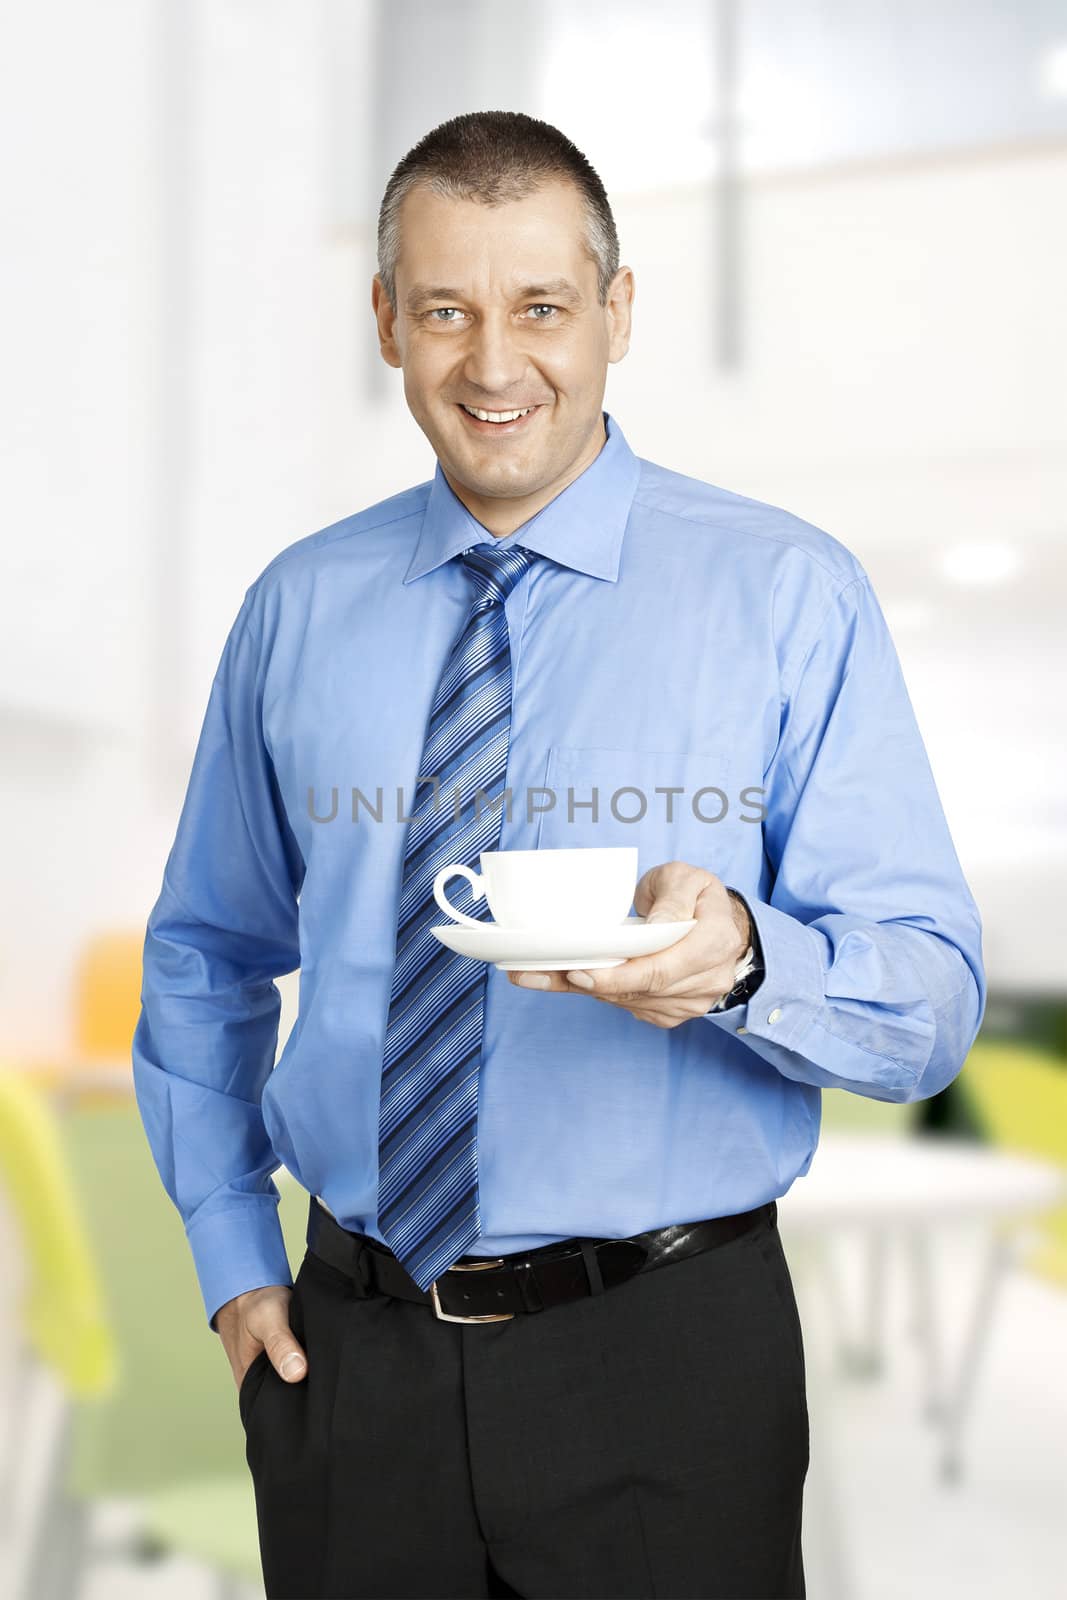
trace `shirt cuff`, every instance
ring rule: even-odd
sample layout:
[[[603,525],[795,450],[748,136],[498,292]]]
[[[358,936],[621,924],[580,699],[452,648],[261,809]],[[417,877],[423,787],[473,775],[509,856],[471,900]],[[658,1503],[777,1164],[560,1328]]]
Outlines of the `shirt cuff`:
[[[214,1317],[219,1308],[240,1293],[270,1285],[292,1286],[293,1279],[277,1209],[278,1199],[269,1196],[245,1197],[247,1202],[206,1214],[202,1212],[187,1225],[186,1233],[192,1251],[209,1326],[215,1331]]]
[[[745,896],[744,900],[762,957],[764,971],[757,990],[740,1005],[708,1011],[704,1019],[733,1034],[756,1035],[789,1049],[796,1049],[825,1004],[825,980],[819,934],[795,918],[766,903]]]

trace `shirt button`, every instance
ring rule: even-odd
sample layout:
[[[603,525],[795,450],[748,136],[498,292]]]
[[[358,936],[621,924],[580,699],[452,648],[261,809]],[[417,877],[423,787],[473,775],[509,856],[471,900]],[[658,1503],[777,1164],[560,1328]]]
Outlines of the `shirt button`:
[[[768,1015],[767,1022],[772,1025],[777,1023],[781,1018],[782,1013],[780,1008],[774,1008]]]
[[[736,1034],[747,1034],[747,1028],[743,1026],[739,1026],[736,1030]]]

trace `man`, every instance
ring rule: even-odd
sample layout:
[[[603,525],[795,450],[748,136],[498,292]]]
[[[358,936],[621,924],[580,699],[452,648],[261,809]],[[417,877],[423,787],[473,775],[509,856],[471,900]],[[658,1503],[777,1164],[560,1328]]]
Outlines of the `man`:
[[[840,543],[792,515],[638,460],[602,404],[608,365],[627,353],[634,287],[601,183],[583,155],[554,128],[518,114],[478,113],[442,124],[399,163],[383,200],[373,302],[381,348],[438,460],[434,479],[289,546],[250,585],[216,673],[184,809],[146,938],[143,1010],[133,1046],[138,1100],[163,1181],[183,1216],[206,1306],[238,1380],[268,1596],[802,1596],[800,1527],[808,1448],[802,1341],[773,1203],[811,1163],[823,1086],[902,1103],[936,1094],[959,1072],[985,1006],[979,918],[957,862],[890,637],[863,568]],[[485,850],[623,844],[639,847],[636,915],[696,924],[664,951],[592,970],[511,972],[455,955],[435,939],[434,875]],[[308,1252],[292,1285],[271,1175],[281,1163],[309,1192]],[[278,976],[301,967],[299,1016],[277,1066]]]

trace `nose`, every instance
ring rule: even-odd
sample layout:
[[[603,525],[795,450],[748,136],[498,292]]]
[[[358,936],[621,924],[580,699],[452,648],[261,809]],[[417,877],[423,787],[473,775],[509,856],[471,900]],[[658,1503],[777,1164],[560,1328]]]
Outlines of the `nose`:
[[[493,399],[506,400],[508,390],[522,384],[527,371],[527,357],[522,349],[518,330],[511,329],[505,316],[487,315],[479,320],[469,336],[463,373],[471,385]]]

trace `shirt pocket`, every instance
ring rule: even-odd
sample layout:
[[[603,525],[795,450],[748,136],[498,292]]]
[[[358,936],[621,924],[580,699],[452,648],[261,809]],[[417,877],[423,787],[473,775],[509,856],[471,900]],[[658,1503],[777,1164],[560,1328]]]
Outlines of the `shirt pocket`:
[[[638,847],[638,877],[651,868],[670,860],[683,860],[722,875],[731,840],[737,831],[739,802],[730,789],[730,760],[723,750],[699,752],[660,751],[555,745],[549,749],[544,771],[542,803],[549,807],[538,815],[535,848]]]

